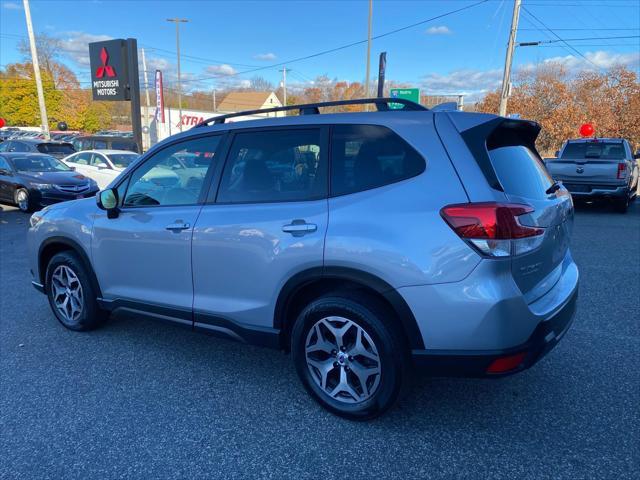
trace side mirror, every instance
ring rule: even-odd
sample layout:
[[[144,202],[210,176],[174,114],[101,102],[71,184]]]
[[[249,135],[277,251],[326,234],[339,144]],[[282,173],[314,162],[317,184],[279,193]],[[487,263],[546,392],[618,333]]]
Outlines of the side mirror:
[[[636,159],[640,159],[640,149],[634,154],[633,158]]]
[[[559,157],[560,151],[559,150],[555,151],[554,157],[555,156],[557,158]]]
[[[12,176],[13,175],[11,171],[10,170],[2,169],[0,167],[0,175],[8,176]]]
[[[107,169],[109,168],[107,164],[103,162],[99,162],[95,164],[98,169]]]
[[[96,199],[97,206],[102,210],[106,210],[108,218],[112,219],[117,218],[119,214],[118,202],[118,193],[116,189],[112,188],[98,192]]]

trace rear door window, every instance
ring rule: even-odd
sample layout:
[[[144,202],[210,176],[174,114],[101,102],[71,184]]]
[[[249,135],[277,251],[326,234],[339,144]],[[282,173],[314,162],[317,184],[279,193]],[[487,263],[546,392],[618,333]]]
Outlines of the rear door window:
[[[242,132],[235,135],[224,170],[217,201],[224,203],[252,203],[302,201],[324,198],[327,192],[326,169],[326,154],[322,145],[321,128],[310,129],[287,129],[268,131]]]
[[[337,125],[333,127],[331,155],[331,196],[337,196],[362,191],[390,184],[416,176],[423,172],[426,166],[424,158],[398,135],[386,127],[369,125]]]
[[[554,182],[537,155],[524,145],[515,146],[505,146],[489,150],[490,159],[499,181],[503,188],[505,193],[522,197],[534,199],[543,199],[547,197],[546,191]]]

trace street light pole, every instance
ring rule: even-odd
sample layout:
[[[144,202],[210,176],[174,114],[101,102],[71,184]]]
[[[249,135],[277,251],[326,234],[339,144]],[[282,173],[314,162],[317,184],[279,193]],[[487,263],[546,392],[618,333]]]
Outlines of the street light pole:
[[[40,71],[36,45],[28,0],[23,0],[29,40],[33,66],[34,70],[34,77],[36,82],[37,92],[43,132],[45,139],[49,140],[50,138],[48,119]]]
[[[518,26],[520,9],[521,5],[521,0],[514,0],[514,6],[511,26],[505,61],[499,109],[499,116],[506,116],[507,110],[507,104],[509,95],[511,78],[510,80],[513,57],[513,54]]]
[[[369,0],[368,26],[367,54],[366,63],[365,93],[364,97],[368,99],[370,92],[370,58],[371,50],[372,28],[372,16],[373,0]]]
[[[181,90],[181,80],[180,57],[180,53],[179,30],[179,23],[188,23],[188,20],[179,18],[175,18],[167,19],[168,22],[174,22],[176,27],[176,38],[177,60],[177,67],[178,89],[178,103],[180,120],[179,121],[179,126],[181,132],[182,130],[182,119]]]

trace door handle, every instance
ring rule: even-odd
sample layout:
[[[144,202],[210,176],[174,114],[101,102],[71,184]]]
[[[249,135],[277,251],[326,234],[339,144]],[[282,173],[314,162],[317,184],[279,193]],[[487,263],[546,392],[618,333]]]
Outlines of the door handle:
[[[177,232],[188,229],[190,228],[190,224],[188,223],[178,221],[178,222],[168,225],[164,229],[169,230],[177,233]]]
[[[290,233],[294,236],[298,237],[310,233],[317,231],[317,225],[308,223],[304,220],[293,220],[291,224],[284,225],[281,230],[286,233]]]

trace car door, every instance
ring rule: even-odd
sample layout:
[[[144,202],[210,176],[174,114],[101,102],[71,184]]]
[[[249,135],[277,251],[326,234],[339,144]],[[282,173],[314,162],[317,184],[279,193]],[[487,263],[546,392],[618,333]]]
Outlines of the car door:
[[[14,182],[12,170],[7,160],[0,156],[0,203],[13,202],[14,188]]]
[[[68,158],[65,162],[66,163],[74,168],[77,172],[90,178],[94,178],[93,175],[93,170],[90,166],[92,156],[92,152],[80,152]]]
[[[120,302],[133,308],[153,309],[171,317],[180,318],[191,324],[193,294],[191,260],[191,240],[194,226],[205,198],[210,175],[216,160],[215,155],[221,136],[205,135],[172,143],[146,159],[120,181],[116,188],[120,198],[120,211],[117,218],[108,218],[106,212],[100,211],[95,217],[92,246],[93,264],[105,299]],[[199,155],[200,164],[186,175],[179,176],[165,166],[168,159],[185,152]]]
[[[272,328],[276,297],[286,281],[302,270],[322,267],[324,242],[328,216],[327,193],[327,129],[319,127],[289,128],[242,130],[229,136],[227,157],[214,203],[212,194],[202,210],[194,230],[192,259],[194,290],[194,318],[196,327],[211,330],[228,329],[229,318],[235,325]]]
[[[90,166],[92,173],[91,177],[96,181],[100,189],[105,189],[118,174],[111,166],[110,163],[104,155],[100,153],[94,152],[91,157]]]

